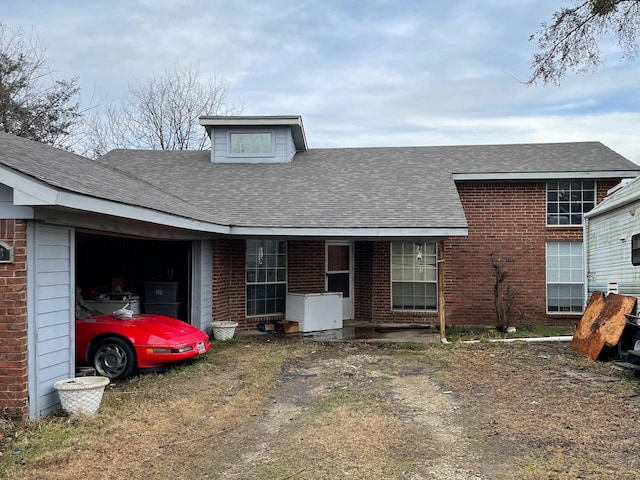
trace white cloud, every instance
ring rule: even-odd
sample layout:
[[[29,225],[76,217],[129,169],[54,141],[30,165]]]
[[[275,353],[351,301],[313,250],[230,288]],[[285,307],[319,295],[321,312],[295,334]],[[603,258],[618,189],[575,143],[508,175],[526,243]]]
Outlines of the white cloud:
[[[201,75],[222,75],[232,81],[231,99],[245,104],[245,114],[302,114],[311,146],[402,145],[484,143],[518,143],[540,141],[599,140],[635,161],[639,161],[640,149],[637,139],[640,98],[636,83],[640,73],[640,63],[617,62],[618,56],[593,75],[567,76],[560,87],[525,86],[535,45],[528,37],[562,5],[555,0],[500,0],[443,2],[439,0],[374,1],[344,0],[267,0],[201,1],[189,0],[113,0],[107,4],[78,0],[62,2],[0,0],[2,22],[12,27],[34,28],[48,48],[48,55],[61,77],[79,76],[85,98],[123,97],[130,83],[144,80],[176,63],[199,63]]]

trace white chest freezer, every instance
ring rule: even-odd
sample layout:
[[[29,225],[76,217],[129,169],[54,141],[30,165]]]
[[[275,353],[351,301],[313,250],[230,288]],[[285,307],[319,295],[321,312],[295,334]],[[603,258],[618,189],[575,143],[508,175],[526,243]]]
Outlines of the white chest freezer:
[[[300,332],[309,332],[342,328],[343,327],[342,314],[343,303],[342,292],[324,292],[320,293],[287,293],[286,298],[286,320],[298,322]]]

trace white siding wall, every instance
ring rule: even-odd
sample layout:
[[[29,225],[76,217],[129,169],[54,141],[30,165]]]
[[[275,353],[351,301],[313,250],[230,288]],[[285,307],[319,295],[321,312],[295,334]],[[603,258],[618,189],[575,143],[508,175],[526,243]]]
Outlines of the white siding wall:
[[[74,239],[72,229],[38,225],[30,229],[28,264],[28,275],[29,367],[30,417],[36,418],[59,408],[59,396],[53,388],[54,381],[74,377],[74,295]]]
[[[246,128],[240,127],[238,128],[213,128],[211,132],[211,146],[212,150],[211,155],[211,161],[218,163],[289,163],[295,153],[295,147],[290,127],[284,127]],[[228,134],[231,130],[235,133],[269,131],[274,132],[275,152],[275,156],[261,157],[247,157],[229,156],[227,144],[228,140]]]
[[[211,324],[212,320],[212,242],[208,240],[194,242],[193,253],[193,276],[192,283],[193,287],[192,312],[193,317],[191,323],[192,325],[205,331],[210,334],[212,330]]]
[[[33,219],[33,211],[32,207],[18,206],[13,205],[13,189],[0,183],[0,219]]]
[[[620,294],[640,296],[640,266],[634,266],[631,262],[631,237],[635,234],[640,234],[640,204],[623,206],[619,209],[604,213],[589,219],[585,228],[586,232],[586,253],[588,294],[597,291],[607,292],[607,283],[612,282],[618,282]],[[629,213],[635,208],[639,209],[634,216]]]

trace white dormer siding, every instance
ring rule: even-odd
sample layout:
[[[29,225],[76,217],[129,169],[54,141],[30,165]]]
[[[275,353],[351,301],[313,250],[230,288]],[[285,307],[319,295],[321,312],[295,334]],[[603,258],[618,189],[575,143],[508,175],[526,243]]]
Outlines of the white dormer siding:
[[[307,146],[301,117],[278,116],[276,117],[200,117],[200,124],[206,128],[211,140],[211,161],[215,163],[290,163],[296,152],[306,150]]]
[[[211,129],[211,140],[212,150],[211,161],[219,163],[289,163],[296,151],[291,133],[291,129],[287,127],[263,128],[240,128],[216,127]],[[262,148],[254,152],[250,151],[243,153],[237,151],[232,148],[233,135],[259,135],[263,140],[266,135],[270,136],[270,148],[266,149]]]

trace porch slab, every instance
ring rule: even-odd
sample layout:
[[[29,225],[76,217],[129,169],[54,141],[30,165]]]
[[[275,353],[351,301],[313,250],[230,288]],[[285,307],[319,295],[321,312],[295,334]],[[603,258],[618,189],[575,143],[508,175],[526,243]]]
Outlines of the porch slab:
[[[240,335],[264,335],[275,336],[279,338],[293,338],[312,341],[354,341],[361,340],[387,342],[397,342],[436,343],[440,342],[439,331],[428,326],[420,325],[376,324],[364,322],[344,321],[343,328],[310,332],[300,332],[291,334],[252,332],[241,332]]]

